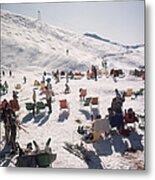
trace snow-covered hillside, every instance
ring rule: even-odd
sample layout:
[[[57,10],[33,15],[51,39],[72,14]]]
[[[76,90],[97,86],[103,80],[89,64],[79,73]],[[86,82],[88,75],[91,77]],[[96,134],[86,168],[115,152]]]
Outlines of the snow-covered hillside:
[[[92,63],[97,65],[101,65],[101,62],[104,57],[110,54],[114,54],[113,58],[108,58],[109,63],[112,66],[120,66],[119,62],[123,63],[124,67],[128,69],[130,64],[131,67],[137,67],[140,65],[144,65],[144,59],[143,61],[144,53],[141,52],[144,51],[144,47],[133,49],[131,48],[129,49],[121,45],[111,43],[111,41],[107,42],[100,41],[81,35],[46,24],[35,19],[30,18],[15,14],[5,10],[1,10],[1,49],[2,65],[9,67],[17,67],[22,68],[26,66],[39,66],[45,68],[49,70],[58,68],[64,70],[87,70]],[[69,51],[68,56],[66,53],[67,48]]]
[[[131,131],[129,136],[125,137],[113,131],[108,137],[104,137],[101,141],[93,143],[87,143],[81,140],[81,135],[77,133],[78,126],[82,125],[87,127],[92,125],[91,114],[100,114],[103,119],[107,113],[107,108],[111,106],[111,102],[115,95],[116,88],[120,91],[125,91],[129,88],[136,92],[140,89],[144,89],[144,80],[140,77],[131,76],[128,71],[144,65],[144,47],[134,48],[108,42],[99,41],[79,34],[48,25],[35,19],[30,18],[15,14],[9,11],[1,10],[1,49],[2,67],[6,74],[1,74],[2,80],[2,85],[6,80],[8,84],[8,92],[1,97],[1,101],[5,99],[9,100],[12,99],[12,90],[18,91],[20,109],[17,113],[21,126],[25,131],[21,129],[17,131],[17,140],[24,149],[28,143],[35,140],[42,148],[49,137],[51,137],[51,142],[52,152],[57,153],[57,157],[53,164],[53,168],[80,168],[115,169],[145,169],[144,157],[145,141],[145,130],[139,128],[139,123],[135,123],[135,131]],[[55,94],[52,104],[52,113],[48,115],[48,109],[47,107],[34,117],[31,112],[26,109],[26,102],[33,102],[32,98],[33,90],[36,89],[36,100],[46,103],[45,95],[41,93],[41,88],[34,86],[34,80],[42,81],[44,71],[47,71],[46,79],[51,78],[52,89]],[[102,64],[102,60],[107,60],[108,66],[108,71],[114,67],[125,70],[125,77],[118,78],[116,83],[111,76],[99,75],[97,82],[93,79],[87,79],[86,72],[93,65],[98,65],[100,70],[103,70]],[[57,69],[62,70],[76,70],[83,71],[84,75],[81,79],[69,79],[70,93],[65,95],[64,91],[67,78],[60,78],[60,82],[56,83],[52,73],[53,69],[55,72]],[[126,97],[125,101],[122,108],[123,110],[131,108],[139,115],[144,115],[144,93],[136,98]],[[84,146],[89,152],[87,161],[82,160],[73,153],[71,153],[64,148],[66,142],[73,144],[79,144],[83,142]],[[79,97],[79,88],[87,89],[87,97],[98,97],[99,103],[94,109],[90,106],[84,106]],[[7,157],[7,152],[4,157],[0,158],[0,166],[14,166],[13,162],[15,157]],[[3,122],[0,122],[1,128],[1,137],[0,148],[5,150],[5,132]],[[59,100],[66,99],[69,105],[69,112],[66,110],[60,110]],[[21,85],[20,90],[15,88],[17,84]],[[26,83],[23,83],[23,76],[26,76]],[[130,150],[134,147],[136,149],[134,152],[126,150]],[[12,70],[12,76],[9,76],[9,70]],[[68,55],[65,51],[69,50]]]

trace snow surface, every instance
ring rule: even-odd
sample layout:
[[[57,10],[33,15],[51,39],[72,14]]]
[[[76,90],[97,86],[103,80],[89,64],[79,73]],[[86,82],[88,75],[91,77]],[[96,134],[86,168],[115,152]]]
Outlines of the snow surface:
[[[57,153],[57,160],[52,164],[53,168],[90,168],[89,165],[76,156],[70,153],[63,148],[65,141],[73,144],[80,143],[81,137],[76,131],[79,125],[75,120],[80,119],[83,125],[90,125],[90,107],[84,107],[79,99],[79,89],[83,88],[87,89],[88,96],[93,97],[99,97],[99,105],[98,110],[103,118],[107,113],[107,109],[110,105],[112,99],[115,95],[114,91],[117,87],[121,91],[131,88],[136,91],[144,87],[144,81],[140,78],[136,78],[129,75],[129,70],[136,68],[140,66],[144,65],[144,47],[133,49],[129,49],[121,46],[99,41],[94,39],[52,26],[36,20],[9,12],[1,9],[1,47],[2,67],[6,72],[11,69],[13,73],[12,78],[7,74],[2,79],[2,83],[6,80],[9,85],[9,91],[7,95],[2,96],[2,100],[6,98],[11,100],[12,96],[12,90],[14,90],[16,84],[20,83],[22,87],[19,93],[19,101],[21,109],[18,113],[19,119],[23,126],[28,132],[18,131],[17,140],[24,148],[27,143],[35,139],[42,148],[49,137],[53,138],[51,143],[52,151]],[[103,169],[144,169],[144,151],[138,151],[135,153],[126,153],[122,155],[126,149],[126,145],[131,146],[130,140],[116,135],[109,139],[105,139],[102,143],[85,144],[86,148],[95,152],[95,157],[98,158],[98,162],[102,165]],[[64,93],[66,78],[62,79],[56,84],[50,72],[57,69],[69,71],[70,70],[79,70],[85,73],[92,64],[98,65],[101,69],[101,63],[104,56],[107,61],[109,70],[114,67],[123,69],[126,74],[125,78],[119,78],[116,84],[111,77],[107,78],[104,76],[98,79],[98,81],[91,80],[87,80],[85,76],[79,80],[69,80],[69,85],[71,89],[71,93],[66,95]],[[55,93],[52,105],[53,113],[48,115],[48,109],[42,112],[34,118],[31,113],[28,112],[25,107],[25,102],[32,102],[32,95],[34,87],[34,80],[42,81],[42,75],[44,71],[49,72],[48,77],[52,77],[52,86]],[[144,115],[144,96],[139,96],[134,100],[128,97],[123,105],[123,109],[133,108],[137,114]],[[69,114],[59,109],[59,100],[67,99],[70,109]],[[139,129],[137,124],[136,127],[137,132],[143,136],[141,141],[144,147],[144,140],[145,135],[144,131]],[[45,101],[44,96],[39,95],[40,91],[37,88],[37,99]],[[27,76],[27,83],[23,85],[23,76]],[[1,122],[1,130],[2,138],[4,135],[4,129]],[[66,56],[66,49],[69,49],[69,54]],[[11,163],[7,166],[14,166]],[[4,141],[1,145],[3,147]]]

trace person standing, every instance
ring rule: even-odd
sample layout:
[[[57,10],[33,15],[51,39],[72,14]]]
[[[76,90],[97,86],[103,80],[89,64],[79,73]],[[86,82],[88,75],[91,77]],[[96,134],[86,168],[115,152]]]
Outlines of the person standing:
[[[69,49],[66,49],[66,54],[68,57],[69,53]]]
[[[10,69],[9,74],[10,78],[12,75],[12,71]]]
[[[35,112],[36,104],[36,92],[34,88],[32,97],[33,103],[33,116],[35,116]]]
[[[1,118],[2,119],[4,123],[5,133],[5,138],[6,144],[11,144],[12,150],[14,153],[16,150],[16,136],[17,132],[16,117],[15,113],[8,102],[6,101],[8,100],[5,100],[1,103],[3,103],[2,113]]]
[[[24,75],[23,79],[25,85],[26,83],[26,77]]]
[[[45,88],[46,90],[45,95],[46,93],[46,97],[47,105],[49,109],[48,113],[50,113],[48,114],[52,113],[52,104],[51,106],[52,100],[52,96],[53,92],[52,94],[52,89],[51,89],[46,86]]]
[[[2,73],[4,77],[5,75],[5,71],[3,69]]]

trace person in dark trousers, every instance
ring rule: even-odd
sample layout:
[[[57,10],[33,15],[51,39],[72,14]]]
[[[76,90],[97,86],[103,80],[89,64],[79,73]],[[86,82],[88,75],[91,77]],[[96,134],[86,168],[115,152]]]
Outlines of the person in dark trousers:
[[[15,91],[12,92],[13,99],[18,99],[17,92]]]
[[[109,119],[110,124],[112,128],[115,127],[119,130],[124,129],[123,114],[121,113],[115,113],[112,108],[108,108],[108,114],[107,118]]]
[[[9,144],[10,142],[10,126],[9,111],[9,104],[7,100],[5,100],[7,99],[3,100],[2,105],[3,106],[2,109],[2,113],[1,118],[4,123],[5,135],[5,140],[6,144]]]
[[[5,75],[5,71],[3,69],[2,74],[4,77]]]
[[[5,104],[3,108],[2,115],[1,117],[4,123],[5,131],[5,136],[6,144],[11,144],[12,150],[14,152],[16,152],[16,134],[17,134],[16,117],[15,113],[9,105],[9,104],[5,99],[3,103],[4,104]]]
[[[59,70],[57,70],[55,74],[56,82],[54,83],[56,83],[60,82],[59,75]]]
[[[115,91],[116,97],[121,98],[121,94],[119,93],[118,89],[115,89]]]
[[[13,152],[16,152],[16,139],[17,131],[16,118],[14,113],[11,115],[13,115],[11,119],[10,128],[11,126],[11,133],[10,140]]]
[[[111,107],[114,112],[117,113],[122,113],[122,107],[123,103],[121,99],[117,97],[115,98],[113,98],[111,103]]]
[[[69,53],[69,49],[66,50],[66,54],[68,57]]]
[[[92,71],[94,80],[97,81],[97,69],[93,64],[92,66],[92,70],[91,68]]]
[[[9,74],[10,78],[12,75],[12,71],[10,69]]]
[[[23,80],[24,82],[22,83],[26,84],[26,77],[24,75]]]
[[[52,93],[53,95],[52,90],[53,89],[49,89],[46,85],[45,89],[46,87],[46,97],[47,105],[49,109],[49,113],[48,111],[49,114],[52,113],[52,104],[51,106],[52,100]]]
[[[97,70],[95,66],[94,68],[94,76],[96,82],[97,80]]]
[[[47,73],[46,72],[45,70],[43,73],[43,74],[45,77]]]

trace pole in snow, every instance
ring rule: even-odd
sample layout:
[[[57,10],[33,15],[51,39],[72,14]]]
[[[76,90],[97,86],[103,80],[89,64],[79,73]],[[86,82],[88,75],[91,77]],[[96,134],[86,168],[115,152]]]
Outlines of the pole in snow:
[[[41,21],[41,13],[38,9],[38,21]]]

